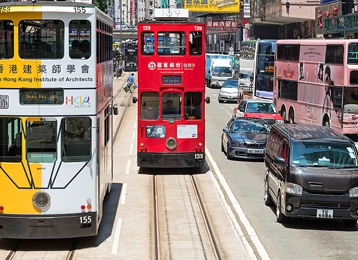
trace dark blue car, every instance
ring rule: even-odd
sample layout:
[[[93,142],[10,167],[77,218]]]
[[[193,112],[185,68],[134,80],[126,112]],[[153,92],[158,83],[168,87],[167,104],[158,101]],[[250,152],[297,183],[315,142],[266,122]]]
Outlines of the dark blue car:
[[[227,125],[223,130],[221,141],[221,148],[222,152],[226,153],[228,159],[238,158],[247,159],[264,159],[265,157],[266,145],[267,137],[270,131],[270,126],[264,119],[256,118],[248,118],[233,118],[229,121]]]

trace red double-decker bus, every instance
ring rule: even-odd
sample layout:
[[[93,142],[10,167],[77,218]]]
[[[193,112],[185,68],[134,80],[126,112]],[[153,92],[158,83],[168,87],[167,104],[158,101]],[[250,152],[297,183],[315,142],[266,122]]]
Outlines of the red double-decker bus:
[[[193,23],[181,20],[176,20],[171,16],[169,22],[163,18],[152,22],[142,22],[138,24],[138,100],[134,99],[134,102],[138,101],[138,127],[137,164],[141,167],[199,167],[203,166],[205,159],[205,102],[209,103],[210,99],[204,97],[205,91],[205,28],[203,23]],[[181,18],[181,12],[176,8],[175,13],[177,18]]]

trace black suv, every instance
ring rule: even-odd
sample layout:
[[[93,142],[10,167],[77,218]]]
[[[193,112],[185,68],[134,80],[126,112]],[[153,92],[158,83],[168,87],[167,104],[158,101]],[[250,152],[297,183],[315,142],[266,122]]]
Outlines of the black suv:
[[[355,226],[358,218],[358,167],[357,150],[352,140],[328,127],[297,124],[274,124],[271,129],[267,141],[265,159],[265,187],[264,200],[266,205],[276,205],[276,215],[277,221],[283,223],[290,217],[334,219],[342,219],[347,226]]]

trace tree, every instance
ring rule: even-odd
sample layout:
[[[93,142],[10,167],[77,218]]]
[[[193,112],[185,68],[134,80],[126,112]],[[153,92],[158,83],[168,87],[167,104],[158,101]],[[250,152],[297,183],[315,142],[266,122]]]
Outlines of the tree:
[[[108,10],[108,8],[107,1],[105,0],[93,0],[93,4],[97,7],[102,11],[107,14]]]

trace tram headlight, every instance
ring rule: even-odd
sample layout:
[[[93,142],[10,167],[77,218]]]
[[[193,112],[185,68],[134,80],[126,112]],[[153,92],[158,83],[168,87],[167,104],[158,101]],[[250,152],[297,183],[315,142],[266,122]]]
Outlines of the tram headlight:
[[[177,147],[177,143],[175,139],[171,137],[167,139],[166,143],[166,147],[169,149],[171,149],[171,150],[176,148]]]
[[[50,196],[45,192],[37,192],[33,197],[33,202],[34,206],[40,209],[46,209],[50,204]]]

